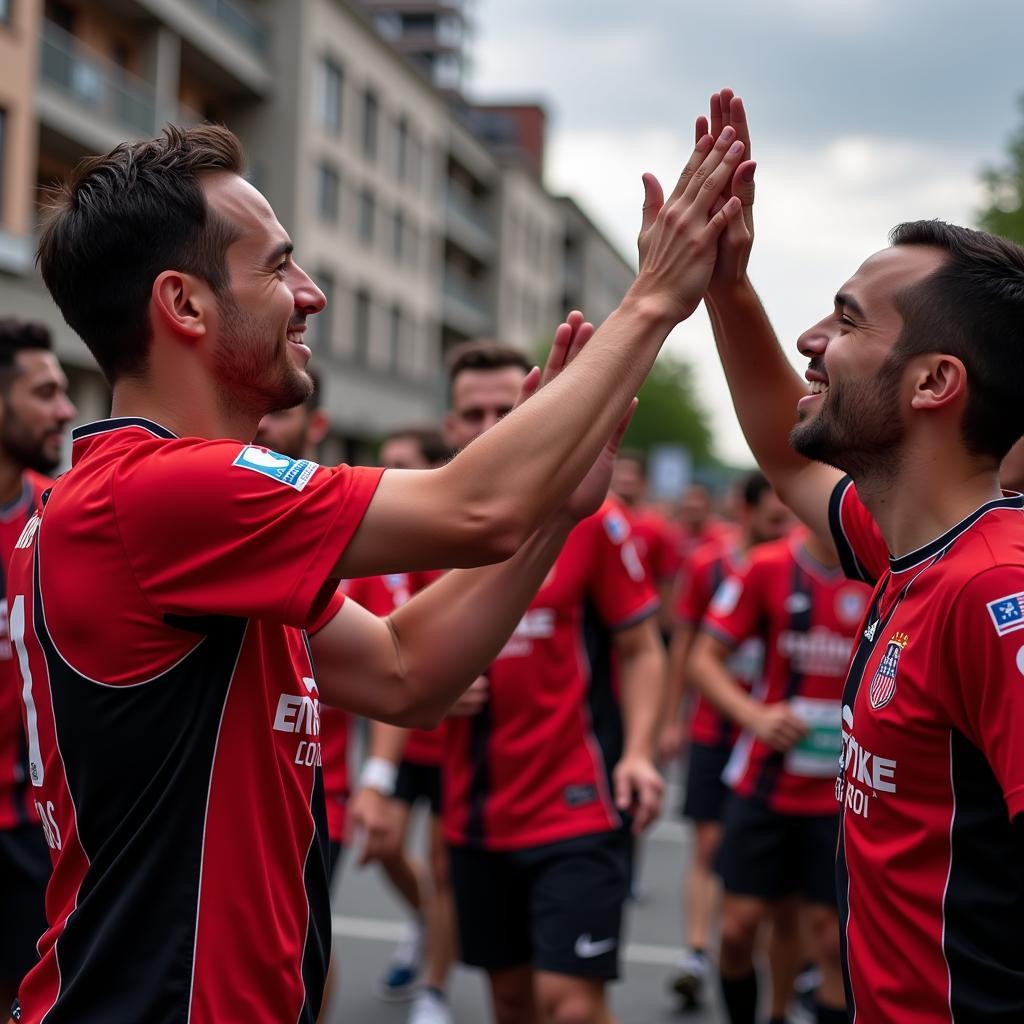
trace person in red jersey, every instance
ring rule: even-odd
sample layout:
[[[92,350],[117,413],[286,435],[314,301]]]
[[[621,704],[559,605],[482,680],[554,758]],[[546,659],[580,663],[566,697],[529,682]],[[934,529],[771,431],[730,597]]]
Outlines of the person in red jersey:
[[[319,466],[250,444],[262,415],[307,397],[305,326],[326,299],[292,258],[293,245],[265,199],[241,175],[241,147],[226,128],[201,124],[84,160],[53,198],[39,242],[43,280],[67,321],[84,339],[113,385],[112,418],[78,430],[71,465],[16,544],[8,581],[11,635],[18,656],[32,787],[46,815],[53,862],[39,962],[21,983],[15,1015],[26,1024],[120,1020],[312,1022],[319,1011],[330,946],[326,828],[319,741],[319,700],[404,725],[433,725],[500,650],[578,519],[593,513],[605,491],[614,447],[640,383],[671,328],[695,309],[714,265],[718,237],[740,204],[711,211],[743,151],[731,138],[701,140],[667,212],[645,220],[643,239],[653,255],[618,309],[582,348],[579,316],[565,325],[547,373],[531,373],[522,406],[443,468],[420,472]],[[348,600],[314,638],[318,658],[347,669],[318,682],[304,630],[316,623],[344,577],[501,562],[450,573],[382,621]]]
[[[42,493],[52,482],[47,475],[59,466],[65,429],[76,412],[67,395],[67,381],[53,352],[50,331],[45,325],[7,318],[0,321],[0,571],[5,576],[12,551],[26,523],[39,506]],[[27,751],[20,710],[21,700],[12,658],[5,587],[0,598],[0,1006],[10,1006],[22,977],[37,959],[35,943],[45,927],[44,894],[50,871],[50,860],[27,770]]]
[[[757,1002],[757,983],[752,959],[758,932],[773,902],[799,893],[809,905],[808,918],[822,979],[818,994],[820,1019],[844,1016],[838,928],[831,864],[839,822],[834,796],[834,774],[840,751],[841,692],[853,640],[869,596],[866,586],[845,579],[832,547],[804,532],[753,550],[747,564],[720,585],[703,619],[692,657],[692,676],[704,695],[742,729],[724,773],[734,793],[724,812],[718,868],[723,884],[720,967],[723,994],[732,1024],[753,1024]],[[765,656],[763,680],[753,693],[728,670],[729,657],[752,636],[763,640]],[[783,1021],[793,979],[777,973],[783,991],[773,992],[774,1021]]]
[[[1000,462],[1024,431],[1021,396],[1024,310],[1024,249],[1001,238],[937,221],[908,222],[893,228],[889,247],[869,257],[837,291],[828,313],[800,336],[796,346],[809,361],[804,380],[792,371],[746,274],[753,198],[752,164],[742,163],[732,185],[747,214],[724,242],[708,295],[719,348],[745,435],[759,463],[789,506],[821,537],[833,536],[846,574],[874,585],[843,692],[843,754],[835,792],[842,811],[836,873],[849,1019],[922,1024],[956,1021],[1012,1022],[1024,1019],[1024,948],[1017,937],[1024,910],[1024,682],[1020,606],[1024,585],[1022,497],[999,490]],[[711,128],[748,134],[742,102],[726,92],[713,99]]]
[[[667,641],[672,629],[673,588],[680,569],[681,557],[677,530],[651,505],[645,504],[647,493],[646,455],[637,449],[627,449],[620,452],[616,460],[611,487],[612,492],[627,509],[634,543],[643,561],[648,575],[657,588],[661,605],[661,625]]]
[[[663,786],[652,761],[654,732],[662,700],[664,658],[656,627],[657,598],[630,538],[628,519],[615,501],[576,527],[509,642],[487,670],[487,702],[476,716],[448,718],[442,817],[450,851],[462,961],[488,971],[495,1019],[501,1024],[523,1024],[534,1021],[606,1022],[605,983],[618,975],[621,912],[629,887],[631,839],[622,819],[632,813],[637,833],[658,813]],[[470,343],[452,354],[447,434],[454,448],[470,447],[506,413],[524,377],[523,356],[501,345]]]
[[[677,543],[679,547],[679,555],[683,566],[703,545],[713,541],[723,541],[733,538],[735,534],[735,528],[733,524],[715,516],[714,512],[712,494],[705,484],[694,482],[687,487],[680,499],[678,511],[677,530]]]
[[[669,692],[659,746],[662,759],[676,758],[685,746],[687,759],[686,790],[681,814],[694,823],[694,854],[685,871],[682,884],[683,916],[687,923],[687,943],[670,986],[689,1006],[698,1002],[711,969],[707,954],[717,898],[718,885],[713,866],[721,838],[722,818],[729,789],[722,777],[739,729],[698,694],[691,714],[685,708],[689,678],[689,657],[694,639],[714,593],[725,579],[739,571],[754,546],[782,538],[790,526],[791,517],[761,473],[754,471],[743,478],[738,489],[741,496],[740,531],[736,543],[711,542],[701,547],[691,560],[675,604],[676,623],[669,654]],[[760,680],[763,663],[763,642],[752,636],[730,662],[731,674],[749,688]],[[688,727],[683,719],[690,714]]]

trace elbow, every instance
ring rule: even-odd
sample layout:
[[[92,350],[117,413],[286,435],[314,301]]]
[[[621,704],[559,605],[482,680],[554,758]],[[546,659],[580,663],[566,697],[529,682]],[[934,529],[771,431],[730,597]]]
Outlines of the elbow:
[[[468,548],[472,549],[479,564],[491,564],[505,561],[513,556],[530,536],[533,526],[520,511],[505,504],[488,503],[485,507],[467,512],[465,527]]]
[[[390,724],[409,729],[430,730],[437,728],[441,723],[445,716],[447,709],[439,709],[434,704],[424,701],[412,701],[407,704],[398,708],[385,720]]]

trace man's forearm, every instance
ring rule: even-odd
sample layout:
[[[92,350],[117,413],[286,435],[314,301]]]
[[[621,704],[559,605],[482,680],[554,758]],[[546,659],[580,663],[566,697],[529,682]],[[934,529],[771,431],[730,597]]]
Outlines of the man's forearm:
[[[760,300],[748,280],[725,293],[709,296],[706,302],[718,350],[740,424],[757,462],[770,479],[780,469],[799,469],[807,465],[807,461],[789,446],[789,434],[796,420],[796,404],[807,392],[807,388],[786,358]]]
[[[497,565],[453,571],[420,592],[390,616],[409,703],[428,712],[428,717],[439,721],[467,687],[488,667],[512,634],[557,557],[574,523],[558,515],[535,532],[511,559]]]
[[[690,665],[690,676],[698,690],[721,712],[742,728],[750,727],[757,706],[730,674],[718,654],[709,648],[704,637],[700,637],[696,642]]]
[[[677,624],[673,631],[668,653],[668,679],[665,714],[666,722],[677,722],[682,718],[683,708],[689,680],[689,656],[692,645],[693,629],[687,625]]]
[[[624,656],[620,651],[619,664],[624,734],[624,757],[653,758],[656,747],[656,737],[664,706],[667,671],[666,659],[660,640],[654,632],[654,619],[650,620],[652,641]]]

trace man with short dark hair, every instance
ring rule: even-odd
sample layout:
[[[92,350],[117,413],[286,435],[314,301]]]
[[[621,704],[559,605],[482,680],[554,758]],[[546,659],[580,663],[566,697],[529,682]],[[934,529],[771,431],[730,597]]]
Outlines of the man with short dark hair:
[[[847,575],[876,587],[860,628],[842,699],[842,752],[836,789],[842,816],[836,871],[848,1010],[851,1019],[922,1024],[956,1021],[1007,1022],[1024,1020],[1024,949],[1018,934],[1024,911],[1024,633],[1024,498],[999,491],[999,464],[1024,430],[1024,249],[996,236],[932,220],[901,224],[891,233],[891,246],[869,257],[837,292],[830,311],[800,336],[796,345],[808,361],[805,382],[790,367],[745,272],[752,239],[753,164],[744,160],[734,175],[732,191],[745,210],[723,241],[707,296],[718,345],[742,427],[758,462],[788,505],[821,537],[833,539]],[[747,139],[743,102],[725,90],[711,99],[711,134],[731,128]]]
[[[72,465],[19,539],[10,573],[11,631],[19,650],[32,786],[50,812],[54,872],[46,895],[50,927],[39,942],[41,960],[20,985],[23,1024],[101,1019],[312,1023],[319,1011],[330,942],[326,835],[319,739],[319,699],[398,724],[433,725],[502,647],[573,527],[599,505],[625,414],[669,331],[697,307],[716,258],[718,236],[740,209],[737,201],[712,211],[743,150],[731,137],[701,140],[664,216],[644,217],[645,266],[621,306],[583,348],[570,325],[539,390],[480,440],[440,469],[420,472],[320,466],[250,444],[262,415],[303,401],[310,391],[306,321],[325,307],[325,297],[292,258],[293,245],[264,197],[241,176],[241,148],[226,128],[202,124],[84,161],[56,197],[40,239],[39,268],[64,317],[88,345],[113,385],[112,418],[76,431]],[[462,565],[383,620],[346,600],[323,626],[340,578]],[[349,670],[319,681],[311,661],[316,650]],[[310,651],[305,632],[321,626]],[[459,630],[471,611],[475,630]]]
[[[59,466],[64,430],[76,412],[67,395],[67,381],[53,352],[49,329],[42,324],[8,318],[0,320],[0,574],[6,583],[6,570],[15,544],[29,518],[39,506],[41,495],[52,482],[46,475]],[[35,942],[45,927],[44,896],[51,860],[40,823],[38,805],[28,778],[26,745],[20,710],[21,703],[9,630],[6,592],[0,598],[0,1007],[8,1006],[22,977],[36,960]]]

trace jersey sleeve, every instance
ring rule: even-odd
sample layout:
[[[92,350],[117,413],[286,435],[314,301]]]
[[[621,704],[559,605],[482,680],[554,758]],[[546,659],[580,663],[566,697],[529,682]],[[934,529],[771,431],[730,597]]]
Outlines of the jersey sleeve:
[[[657,530],[654,550],[651,555],[652,570],[655,577],[655,582],[662,583],[673,581],[680,572],[681,564],[681,556],[673,535],[668,524],[659,520],[657,524]]]
[[[346,592],[339,586],[330,597],[323,610],[308,627],[307,632],[310,637],[314,636],[334,619],[340,610],[346,599]]]
[[[1024,685],[1024,565],[1000,565],[977,575],[962,589],[952,606],[945,637],[947,666],[936,666],[942,687],[938,696],[955,727],[982,752],[1001,788],[1011,818],[1024,814]]]
[[[683,574],[677,598],[675,612],[677,622],[696,629],[699,625],[713,596],[711,589],[711,575],[706,564],[691,564],[690,570]]]
[[[261,448],[229,441],[197,442],[185,439],[123,466],[114,477],[112,499],[122,544],[139,589],[153,609],[163,617],[227,616],[264,619],[304,628],[317,619],[338,586],[328,577],[364,517],[383,470],[342,467],[326,468],[305,460],[292,460]]]
[[[888,570],[888,549],[875,521],[858,496],[855,485],[849,476],[845,476],[836,484],[831,497],[829,511],[829,521],[832,535],[844,572],[848,578],[874,585]]]
[[[731,648],[736,648],[748,638],[756,633],[762,617],[761,573],[757,562],[753,562],[742,570],[728,575],[715,592],[700,623],[701,632],[706,632]]]
[[[633,625],[657,611],[659,599],[632,539],[628,522],[620,510],[613,507],[606,507],[598,512],[595,521],[585,524],[591,530],[592,552],[588,591],[603,622],[610,629],[622,629]]]

